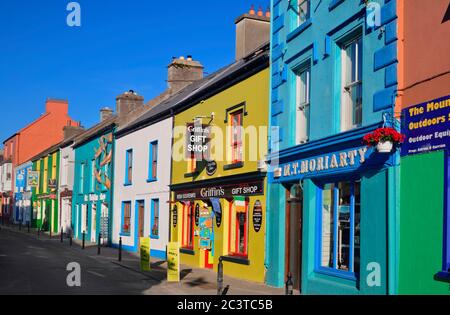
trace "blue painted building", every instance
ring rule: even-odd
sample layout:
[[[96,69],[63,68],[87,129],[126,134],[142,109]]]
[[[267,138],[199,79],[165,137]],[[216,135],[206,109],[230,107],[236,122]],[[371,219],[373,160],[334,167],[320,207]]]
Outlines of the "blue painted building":
[[[32,215],[32,209],[31,205],[32,193],[31,188],[28,184],[28,174],[32,169],[32,163],[28,162],[17,167],[15,171],[15,193],[14,222],[24,224],[31,223]]]
[[[394,125],[394,105],[397,89],[397,17],[395,0],[362,1],[358,0],[272,0],[272,51],[270,125],[272,129],[269,152],[270,167],[267,212],[266,283],[281,288],[291,274],[295,287],[305,294],[395,294],[397,267],[396,251],[398,239],[396,232],[399,193],[396,187],[398,183],[398,152],[383,154],[362,144],[362,137],[380,127]]]

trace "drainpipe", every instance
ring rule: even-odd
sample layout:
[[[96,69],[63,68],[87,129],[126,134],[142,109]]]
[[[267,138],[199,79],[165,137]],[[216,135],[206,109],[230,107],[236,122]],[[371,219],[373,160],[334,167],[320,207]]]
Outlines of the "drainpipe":
[[[172,197],[170,187],[169,188],[169,218],[168,222],[169,224],[168,235],[168,239],[170,243],[172,240],[172,235],[171,231],[172,223],[172,206],[171,201]],[[172,149],[173,151],[174,140],[174,136],[173,132],[175,127],[175,123],[174,110],[170,108],[170,116],[172,119],[172,131],[171,148],[170,152],[171,156],[173,154]],[[170,183],[172,179],[173,169],[172,156],[170,162],[170,171],[169,173],[170,179]]]

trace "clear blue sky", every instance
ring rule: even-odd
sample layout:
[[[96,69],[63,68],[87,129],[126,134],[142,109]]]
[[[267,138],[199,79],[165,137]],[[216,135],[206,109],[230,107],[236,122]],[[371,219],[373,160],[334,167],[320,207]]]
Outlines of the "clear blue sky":
[[[269,4],[269,0],[184,1],[178,0],[165,1],[145,0],[110,1],[102,0],[80,0],[82,26],[71,28],[66,23],[68,0],[40,0],[14,1],[0,0],[0,143],[44,112],[46,97],[69,100],[69,112],[73,119],[81,121],[83,126],[90,127],[99,121],[99,108],[106,106],[115,107],[115,96],[132,88],[149,100],[166,88],[167,66],[172,56],[191,55],[204,64],[206,72],[211,73],[234,60],[235,32],[234,20],[254,3],[256,10],[260,5],[265,10]]]

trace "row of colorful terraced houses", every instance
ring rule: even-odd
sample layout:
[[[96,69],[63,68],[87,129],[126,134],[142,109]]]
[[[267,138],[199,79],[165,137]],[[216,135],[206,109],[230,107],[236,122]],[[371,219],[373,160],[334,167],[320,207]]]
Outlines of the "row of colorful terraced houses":
[[[174,58],[168,67],[168,89],[148,102],[132,90],[116,97],[116,109],[101,108],[101,122],[86,130],[69,117],[67,101],[47,99],[46,113],[5,141],[1,169],[2,219],[76,237],[97,243],[100,235],[105,246],[117,247],[121,238],[125,251],[138,252],[140,237],[151,237],[151,257],[165,260],[168,241],[180,243],[182,264],[216,270],[221,256],[226,275],[282,288],[290,275],[295,287],[305,294],[449,294],[450,242],[449,182],[450,92],[450,16],[449,1],[395,0],[272,0],[269,12],[251,10],[236,20],[236,61],[205,77],[202,64],[191,57]]]

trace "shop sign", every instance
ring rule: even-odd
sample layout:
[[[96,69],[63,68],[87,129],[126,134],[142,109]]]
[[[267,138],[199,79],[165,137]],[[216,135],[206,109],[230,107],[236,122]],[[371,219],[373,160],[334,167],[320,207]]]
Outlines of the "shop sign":
[[[253,226],[256,233],[257,231],[257,233],[261,230],[263,218],[262,204],[259,200],[255,202],[253,210]]]
[[[84,195],[84,201],[86,202],[90,202],[105,201],[106,199],[106,194],[99,194],[101,195],[94,194]]]
[[[190,159],[192,155],[195,155],[196,159],[200,161],[201,160],[207,160],[208,158],[210,149],[209,146],[211,135],[211,130],[209,126],[200,124],[187,124],[186,153],[186,157]]]
[[[401,152],[402,156],[410,155],[440,150],[448,150],[450,147],[450,95],[411,107],[407,108],[402,111],[402,132],[406,137],[405,141],[402,145]]]
[[[149,271],[151,270],[150,253],[150,238],[148,237],[141,237],[140,240],[140,259],[141,271]]]
[[[195,225],[198,226],[199,226],[200,209],[200,205],[197,203],[195,207]]]
[[[170,282],[180,282],[180,247],[178,243],[174,242],[170,242],[168,245],[167,250],[167,262],[168,266],[167,271],[167,281]]]
[[[57,180],[55,179],[48,179],[48,188],[51,189],[56,189],[57,187]]]
[[[173,213],[172,217],[173,223],[173,227],[176,228],[177,226],[178,217],[178,213],[177,206],[175,205],[172,211]]]
[[[217,161],[208,161],[206,165],[206,172],[208,176],[212,176],[216,173],[218,165],[217,167]]]
[[[56,194],[43,194],[45,195],[40,195],[36,198],[39,200],[44,200],[48,199],[52,200],[56,200],[57,198]]]
[[[38,186],[39,180],[39,172],[35,171],[29,171],[27,175],[27,186],[34,187],[34,188]]]
[[[256,181],[258,182],[253,182],[230,185],[222,185],[199,188],[197,188],[187,191],[183,191],[175,192],[175,201],[192,200],[198,200],[214,198],[233,198],[237,196],[243,196],[264,195],[264,185],[263,181]]]
[[[356,169],[365,163],[367,159],[366,155],[368,151],[368,147],[362,147],[358,148],[354,148],[346,151],[335,152],[324,155],[295,161],[283,164],[278,168],[274,170],[274,177],[278,179],[299,178],[317,175],[324,173],[343,171],[348,171]]]

